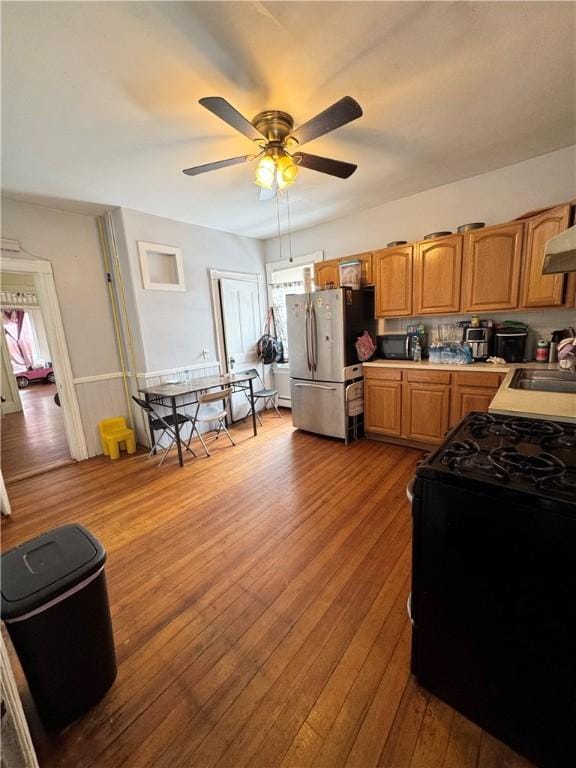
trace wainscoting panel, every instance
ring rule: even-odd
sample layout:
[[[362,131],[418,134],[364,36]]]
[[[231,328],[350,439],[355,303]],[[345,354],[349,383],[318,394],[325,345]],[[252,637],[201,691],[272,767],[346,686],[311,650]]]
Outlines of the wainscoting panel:
[[[98,422],[106,418],[117,416],[127,417],[127,406],[123,382],[122,378],[112,373],[110,378],[99,377],[95,380],[76,381],[75,384],[79,405],[89,456],[93,457],[102,453],[98,432]]]

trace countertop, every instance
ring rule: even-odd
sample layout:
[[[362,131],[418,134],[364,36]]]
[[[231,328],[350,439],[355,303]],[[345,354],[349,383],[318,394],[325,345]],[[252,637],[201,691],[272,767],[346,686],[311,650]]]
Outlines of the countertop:
[[[494,372],[506,374],[504,379],[489,407],[489,412],[513,416],[521,416],[531,418],[555,419],[576,424],[576,398],[575,394],[542,392],[513,389],[510,385],[515,371],[519,368],[545,370],[558,370],[558,363],[536,363],[538,362],[497,364],[485,363],[474,363],[467,365],[462,365],[429,363],[428,361],[417,362],[406,360],[378,360],[362,364],[366,367],[411,368],[423,370],[433,370],[467,372]]]
[[[494,364],[490,363],[472,363],[467,365],[432,363],[426,360],[420,362],[416,362],[409,360],[394,360],[376,359],[372,361],[364,363],[362,366],[400,368],[418,368],[426,370],[459,371],[459,372],[474,371],[492,371],[505,374],[518,368],[527,368],[543,370],[558,370],[558,363],[539,363],[535,362]]]

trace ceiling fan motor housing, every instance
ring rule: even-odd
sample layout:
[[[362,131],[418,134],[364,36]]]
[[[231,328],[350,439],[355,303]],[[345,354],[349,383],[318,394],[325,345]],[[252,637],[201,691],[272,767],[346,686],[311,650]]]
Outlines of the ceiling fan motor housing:
[[[277,110],[267,110],[258,114],[253,118],[252,123],[256,129],[262,133],[270,143],[283,146],[285,140],[294,128],[294,123],[293,119],[288,113]]]

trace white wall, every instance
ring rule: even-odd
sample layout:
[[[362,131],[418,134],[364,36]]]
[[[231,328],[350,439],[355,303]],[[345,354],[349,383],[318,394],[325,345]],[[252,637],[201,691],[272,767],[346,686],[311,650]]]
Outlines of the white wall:
[[[68,212],[2,198],[2,237],[18,240],[23,250],[36,257],[48,260],[52,263],[56,287],[74,379],[96,376],[112,376],[94,381],[80,381],[75,384],[89,455],[93,456],[101,453],[97,430],[98,421],[108,416],[128,415],[121,378],[117,378],[120,366],[95,216]]]
[[[385,247],[388,242],[399,240],[415,241],[430,232],[455,229],[466,222],[482,221],[489,225],[506,221],[534,209],[565,201],[576,196],[576,145],[549,154],[450,184],[438,187],[329,222],[292,233],[292,253],[296,256],[323,249],[325,260]],[[279,257],[278,237],[265,242],[266,261],[276,261]],[[283,237],[283,252],[287,253],[287,243]]]
[[[95,217],[62,211],[2,198],[2,237],[18,240],[22,248],[33,256],[48,260],[52,263],[55,281],[74,377],[85,377],[119,371],[119,362]]]
[[[133,331],[141,337],[138,346],[144,371],[152,372],[193,365],[208,364],[217,360],[216,342],[209,274],[209,268],[264,274],[264,247],[261,241],[122,208],[114,211],[113,217],[125,282],[130,282],[130,297]],[[186,288],[185,292],[143,290],[137,244],[138,240],[180,247],[183,253]],[[203,349],[208,350],[208,357],[202,358]]]

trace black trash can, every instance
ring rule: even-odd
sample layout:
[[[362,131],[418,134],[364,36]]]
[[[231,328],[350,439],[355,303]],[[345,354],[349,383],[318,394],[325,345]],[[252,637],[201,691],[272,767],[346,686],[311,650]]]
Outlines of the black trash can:
[[[25,674],[41,720],[47,728],[59,730],[77,718],[103,697],[116,678],[116,660],[104,568],[106,553],[100,542],[81,525],[73,524],[54,529],[1,555],[1,617],[5,622]]]

